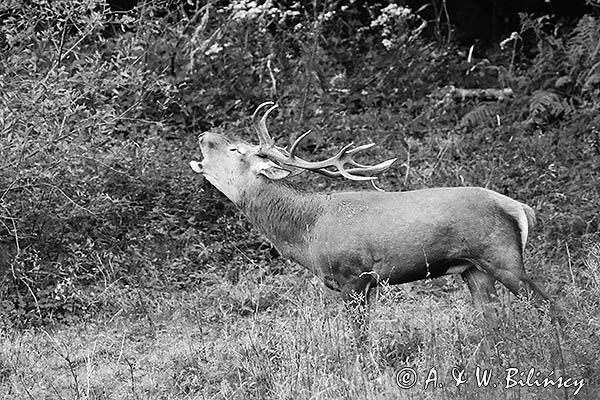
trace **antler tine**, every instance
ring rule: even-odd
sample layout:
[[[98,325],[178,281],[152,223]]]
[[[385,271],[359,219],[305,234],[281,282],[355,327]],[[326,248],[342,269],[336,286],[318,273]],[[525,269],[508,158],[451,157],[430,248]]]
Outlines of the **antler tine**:
[[[343,170],[332,171],[324,169],[314,170],[314,171],[320,174],[328,177],[335,178],[342,176],[349,180],[362,181],[374,181],[378,179],[377,177],[373,176],[368,176],[354,175],[353,170],[347,170],[341,169]]]
[[[260,121],[261,125],[265,125],[266,127],[266,120],[268,116],[274,109],[278,108],[279,107],[275,104],[269,108],[265,113],[261,119]]]
[[[268,101],[260,104],[256,109],[252,116],[253,122],[256,122],[256,118],[260,110],[266,106],[274,105],[274,102],[270,101]]]
[[[261,146],[274,147],[274,139],[270,135],[267,128],[266,123],[266,119],[271,112],[279,106],[270,101],[269,102],[265,102],[259,105],[252,116],[253,122],[254,127],[258,135],[260,144]],[[259,111],[266,106],[271,106],[265,113],[260,120],[257,119]]]
[[[372,148],[374,145],[375,147],[375,143],[371,143],[363,145],[362,145],[348,151],[348,154],[352,154],[365,150]]]
[[[372,166],[368,166],[356,163],[359,168],[350,169],[345,171],[351,174],[362,173],[372,173],[377,174],[383,172],[391,167],[393,163],[397,161],[397,157]]]
[[[313,131],[309,129],[309,130],[297,138],[292,145],[289,150],[290,158],[291,159],[293,160],[295,157],[295,152],[300,142],[312,132]]]

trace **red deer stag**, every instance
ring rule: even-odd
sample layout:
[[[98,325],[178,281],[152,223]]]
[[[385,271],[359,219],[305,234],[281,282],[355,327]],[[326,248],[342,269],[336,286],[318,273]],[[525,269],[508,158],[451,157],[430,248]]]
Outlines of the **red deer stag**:
[[[389,169],[395,158],[373,166],[361,165],[352,158],[355,154],[372,146],[366,145],[353,148],[351,143],[344,147],[334,156],[322,161],[308,161],[297,156],[298,145],[309,132],[299,137],[288,151],[276,146],[266,127],[266,118],[276,107],[269,102],[259,106],[253,116],[254,126],[260,141],[258,147],[244,142],[232,142],[221,134],[211,131],[201,134],[199,140],[203,161],[190,163],[193,170],[201,174],[236,205],[284,256],[292,259],[321,277],[327,287],[341,292],[346,304],[357,305],[356,299],[368,299],[368,291],[384,280],[393,285],[444,275],[460,273],[466,282],[475,302],[484,306],[490,304],[496,292],[494,284],[497,279],[516,295],[523,289],[544,299],[549,297],[527,276],[523,266],[523,253],[529,230],[534,225],[534,212],[529,206],[493,191],[477,187],[438,188],[401,192],[384,193],[373,191],[318,193],[302,192],[285,183],[284,178],[308,170],[329,176],[341,176],[353,180],[374,180],[373,175]],[[259,109],[272,105],[259,121]]]

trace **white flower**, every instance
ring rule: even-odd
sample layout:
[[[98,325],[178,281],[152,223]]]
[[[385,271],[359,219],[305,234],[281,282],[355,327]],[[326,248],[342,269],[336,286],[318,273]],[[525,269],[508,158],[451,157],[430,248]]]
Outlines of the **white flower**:
[[[391,40],[386,38],[382,40],[383,47],[384,46],[387,50],[391,50],[394,46],[394,42]]]
[[[220,44],[216,43],[214,43],[210,48],[205,51],[205,55],[210,56],[219,54],[223,49],[223,48]]]
[[[335,16],[335,12],[333,11],[328,11],[322,15],[322,20],[325,21],[331,20]]]
[[[274,8],[271,0],[266,0],[263,4],[259,4],[254,0],[250,1],[244,0],[235,0],[225,9],[231,12],[232,19],[236,21],[251,20],[256,19],[262,15],[275,15],[279,13],[279,9]]]
[[[409,8],[397,5],[392,3],[387,6],[381,10],[381,13],[378,18],[371,22],[371,27],[381,26],[385,26],[389,24],[394,22],[399,19],[406,19],[410,18],[414,16],[412,12]]]

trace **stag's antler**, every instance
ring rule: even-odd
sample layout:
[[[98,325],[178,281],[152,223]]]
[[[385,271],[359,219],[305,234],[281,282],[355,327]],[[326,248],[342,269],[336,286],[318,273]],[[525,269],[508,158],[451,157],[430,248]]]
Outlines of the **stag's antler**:
[[[325,160],[313,162],[297,157],[295,153],[301,141],[310,134],[310,130],[297,138],[288,151],[275,145],[274,139],[269,135],[266,125],[266,120],[268,116],[277,106],[272,102],[265,102],[258,106],[253,116],[254,126],[259,138],[260,144],[260,153],[283,165],[305,170],[310,170],[331,177],[342,176],[350,180],[363,181],[373,181],[378,178],[372,175],[380,173],[388,169],[397,160],[396,158],[385,161],[376,165],[369,166],[358,163],[353,158],[357,153],[373,147],[373,143],[360,146],[353,148],[353,143],[344,146],[336,155]],[[257,119],[259,111],[266,106],[271,106],[265,113],[260,120]],[[351,165],[354,168],[346,169],[347,164]],[[329,168],[335,168],[331,171]]]

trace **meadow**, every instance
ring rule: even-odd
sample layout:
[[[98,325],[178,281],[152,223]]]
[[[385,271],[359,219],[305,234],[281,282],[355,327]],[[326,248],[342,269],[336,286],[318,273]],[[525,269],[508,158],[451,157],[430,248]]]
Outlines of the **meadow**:
[[[260,278],[260,268],[250,266],[235,285],[215,276],[215,283],[180,293],[110,293],[124,302],[117,313],[80,323],[3,333],[0,346],[3,398],[123,399],[128,398],[159,399],[341,399],[485,399],[492,398],[527,399],[551,398],[596,399],[598,391],[598,316],[600,248],[596,247],[590,254],[576,281],[566,286],[561,297],[554,295],[564,320],[559,338],[548,318],[529,303],[504,292],[501,298],[501,323],[493,330],[475,310],[464,285],[451,278],[404,285],[398,288],[383,287],[371,311],[370,340],[367,363],[360,361],[346,312],[337,295],[325,288],[321,282],[289,263],[282,264],[285,274]],[[544,378],[551,378],[554,383],[544,387]]]

